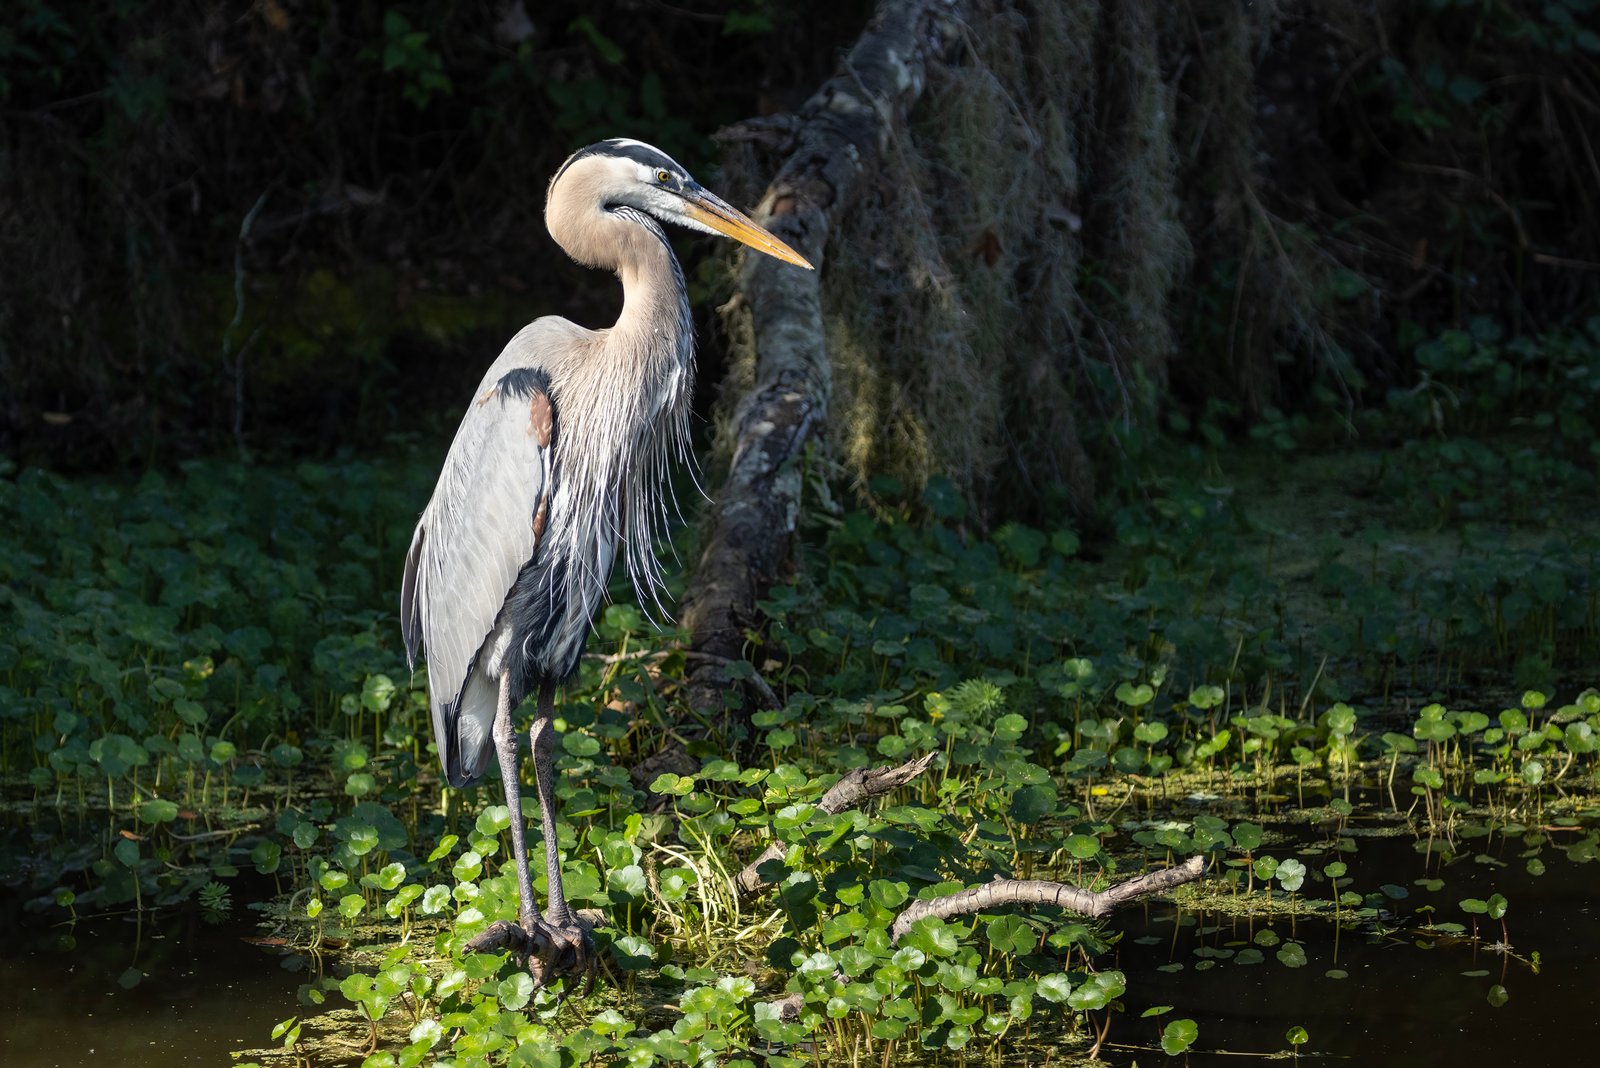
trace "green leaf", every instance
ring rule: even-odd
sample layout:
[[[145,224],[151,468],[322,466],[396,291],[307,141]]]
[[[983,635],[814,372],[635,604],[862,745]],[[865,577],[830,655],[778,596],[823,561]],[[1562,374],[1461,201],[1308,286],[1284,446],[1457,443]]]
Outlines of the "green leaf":
[[[1009,915],[996,918],[988,923],[986,933],[991,944],[998,952],[1017,955],[1024,955],[1033,951],[1038,944],[1038,934],[1027,921],[1017,916]]]
[[[1293,893],[1299,890],[1303,884],[1306,873],[1306,869],[1303,863],[1294,858],[1287,858],[1279,863],[1275,874],[1277,879],[1286,891]]]
[[[1022,823],[1032,824],[1037,823],[1056,811],[1058,798],[1054,784],[1046,784],[1025,786],[1014,793],[1010,810],[1011,818]]]
[[[382,713],[389,709],[395,694],[395,685],[386,674],[368,675],[364,682],[360,700],[361,707],[367,711]]]
[[[1100,842],[1096,837],[1075,833],[1068,836],[1063,844],[1069,854],[1076,859],[1081,860],[1091,859],[1100,854],[1102,847]]]
[[[587,16],[580,16],[568,25],[569,32],[576,32],[587,38],[603,60],[607,63],[614,66],[622,64],[625,58],[624,50],[614,41],[600,31],[594,20]]]
[[[887,880],[877,879],[868,884],[869,895],[873,901],[885,910],[895,910],[909,898],[909,885],[904,882],[891,882]]]
[[[527,1005],[534,991],[534,985],[531,976],[524,972],[518,972],[498,982],[496,989],[496,994],[501,1006],[509,1011],[519,1011]]]
[[[406,875],[405,866],[399,862],[391,862],[377,873],[377,881],[379,888],[385,891],[393,891],[404,882]]]
[[[613,941],[612,949],[620,968],[624,971],[639,971],[651,966],[655,959],[655,947],[644,939],[635,935],[626,935]]]
[[[930,957],[943,957],[953,955],[959,946],[959,939],[955,929],[945,924],[943,920],[937,917],[927,917],[917,921],[900,941],[903,946],[919,949]]]
[[[686,796],[694,790],[694,778],[690,776],[683,776],[670,772],[663,772],[653,780],[648,788],[650,793],[672,796]]]
[[[1038,981],[1036,989],[1040,996],[1053,1003],[1063,1003],[1070,997],[1072,990],[1072,984],[1066,975],[1061,972],[1042,976]]]
[[[449,854],[459,841],[458,835],[448,834],[441,838],[436,848],[430,853],[428,860],[429,864],[436,862]],[[509,827],[509,818],[507,823]]]
[[[178,806],[174,802],[164,799],[154,799],[141,804],[138,811],[140,822],[155,824],[170,822],[176,819],[178,814]]]
[[[1166,724],[1159,721],[1148,721],[1137,724],[1134,730],[1134,737],[1138,742],[1148,745],[1158,744],[1168,736],[1168,729]]]
[[[426,890],[423,896],[421,910],[426,915],[436,915],[444,910],[450,902],[450,889],[443,885],[433,885]]]
[[[646,877],[642,867],[636,863],[610,870],[607,875],[607,887],[611,894],[613,902],[624,903],[629,899],[643,899],[647,893]]]
[[[1169,1057],[1178,1055],[1186,1051],[1198,1037],[1198,1025],[1194,1020],[1185,1018],[1171,1021],[1167,1024],[1162,1033],[1161,1040],[1162,1049]]]
[[[482,837],[491,837],[510,828],[511,816],[509,809],[506,805],[488,805],[479,813],[474,823],[474,828]],[[452,846],[456,839],[451,835],[450,839]],[[438,859],[436,854],[430,860]]]
[[[1133,707],[1141,707],[1153,700],[1155,693],[1153,687],[1147,683],[1141,683],[1136,686],[1126,681],[1117,686],[1114,695],[1118,702]]]
[[[1092,974],[1085,982],[1074,988],[1068,996],[1067,1002],[1069,1006],[1078,1011],[1096,1010],[1103,1008],[1122,994],[1126,988],[1125,976],[1119,971],[1108,971]]]

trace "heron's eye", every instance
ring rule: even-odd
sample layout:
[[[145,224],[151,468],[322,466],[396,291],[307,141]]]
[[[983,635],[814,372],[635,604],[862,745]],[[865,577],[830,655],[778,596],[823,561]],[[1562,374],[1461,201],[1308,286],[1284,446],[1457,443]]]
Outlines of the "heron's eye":
[[[668,184],[671,179],[671,173],[664,169],[657,170],[655,177],[660,184]]]

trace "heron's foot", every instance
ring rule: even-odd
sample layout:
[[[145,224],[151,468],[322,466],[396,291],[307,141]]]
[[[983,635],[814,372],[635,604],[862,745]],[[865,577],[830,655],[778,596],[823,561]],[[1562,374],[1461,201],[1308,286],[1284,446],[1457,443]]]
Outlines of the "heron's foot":
[[[532,948],[526,959],[526,966],[537,988],[542,988],[559,977],[583,975],[585,982],[579,997],[586,997],[592,992],[597,968],[597,955],[593,939],[587,926],[570,916],[564,923],[558,923],[552,918],[533,921],[529,937]]]
[[[495,922],[463,946],[463,953],[510,951],[517,964],[528,971],[537,989],[547,986],[557,978],[582,974],[586,980],[581,996],[586,996],[592,991],[597,967],[597,957],[593,940],[588,928],[576,918],[569,918],[564,924],[542,919],[525,919],[522,925],[504,920]]]

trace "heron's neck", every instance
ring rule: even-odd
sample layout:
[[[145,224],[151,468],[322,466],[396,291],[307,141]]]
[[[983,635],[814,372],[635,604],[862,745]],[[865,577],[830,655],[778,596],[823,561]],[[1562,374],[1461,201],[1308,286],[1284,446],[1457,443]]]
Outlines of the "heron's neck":
[[[617,321],[606,337],[606,348],[616,357],[637,361],[641,355],[686,366],[692,357],[692,330],[683,275],[658,222],[636,209],[599,210],[581,187],[571,194],[558,182],[547,210],[547,224],[553,238],[578,263],[615,272],[624,287],[624,305]]]
[[[629,230],[627,255],[614,267],[624,289],[623,307],[609,337],[609,346],[628,355],[644,352],[684,367],[691,359],[692,329],[685,282],[681,269],[658,224],[639,213],[636,221],[628,221],[628,215],[618,216],[619,224]]]

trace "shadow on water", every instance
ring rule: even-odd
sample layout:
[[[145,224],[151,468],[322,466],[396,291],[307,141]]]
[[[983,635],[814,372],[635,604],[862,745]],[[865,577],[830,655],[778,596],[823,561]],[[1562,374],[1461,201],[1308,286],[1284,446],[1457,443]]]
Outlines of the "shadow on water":
[[[57,926],[56,913],[42,914],[24,909],[19,898],[0,895],[0,1063],[9,1068],[52,1068],[81,1065],[154,1066],[181,1064],[227,1065],[230,1050],[259,1044],[277,1022],[297,1013],[296,980],[284,970],[295,958],[278,958],[242,940],[259,933],[252,923],[236,918],[209,925],[193,909],[174,915],[100,917]]]
[[[1115,1064],[1166,1062],[1159,1048],[1160,1031],[1168,1020],[1187,1016],[1199,1023],[1199,1037],[1186,1062],[1195,1066],[1240,1065],[1242,1055],[1269,1055],[1290,1049],[1285,1033],[1297,1025],[1310,1033],[1301,1055],[1385,1068],[1540,1065],[1587,1062],[1600,1035],[1594,1012],[1595,991],[1600,990],[1600,935],[1595,867],[1567,859],[1560,842],[1546,843],[1532,873],[1525,842],[1497,837],[1493,846],[1466,842],[1452,859],[1407,836],[1359,838],[1359,849],[1304,858],[1309,869],[1342,859],[1350,868],[1340,888],[1405,887],[1410,896],[1390,903],[1387,923],[1344,926],[1302,907],[1298,916],[1198,913],[1166,905],[1122,916],[1115,925],[1124,933],[1118,966],[1137,978],[1125,1000],[1127,1014],[1114,1033],[1125,1041],[1148,1041],[1150,1049],[1108,1048],[1102,1057]],[[1478,916],[1481,941],[1472,939],[1470,919],[1457,902],[1496,893],[1511,902],[1505,919],[1515,959],[1490,948],[1501,940],[1500,923]],[[1423,930],[1429,922],[1464,922],[1468,937],[1434,937]],[[1173,1005],[1176,1010],[1147,1020],[1136,1019],[1147,1007]],[[1537,951],[1537,972],[1526,962]],[[1329,896],[1325,882],[1313,892]]]

